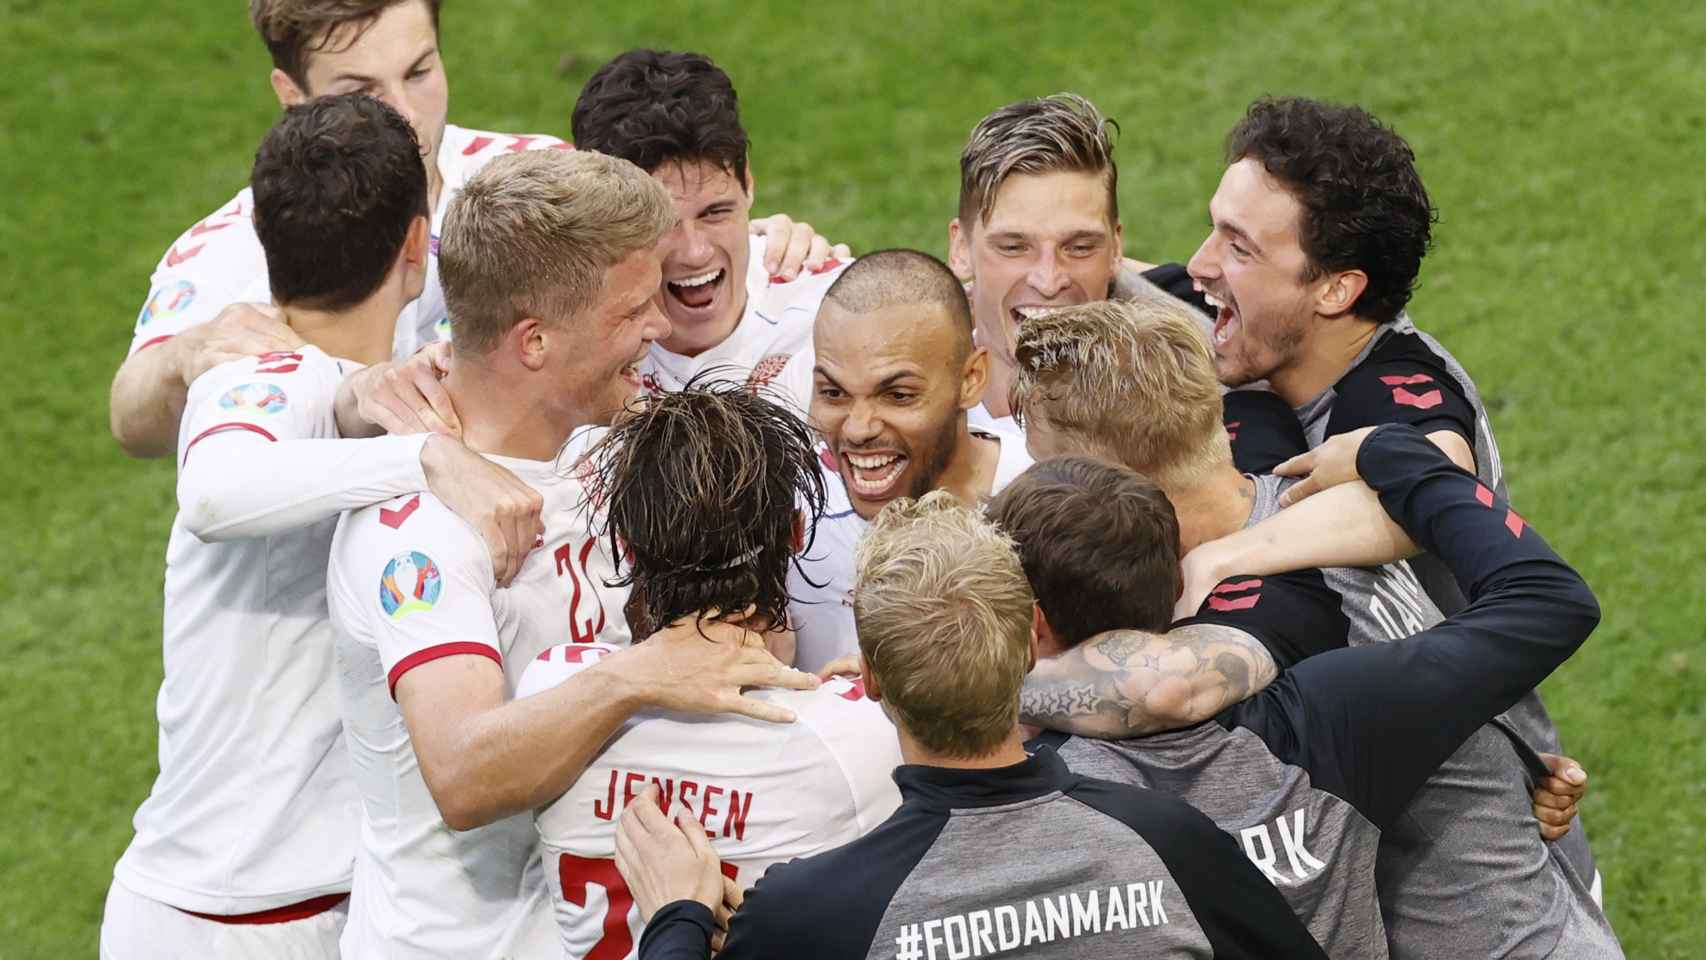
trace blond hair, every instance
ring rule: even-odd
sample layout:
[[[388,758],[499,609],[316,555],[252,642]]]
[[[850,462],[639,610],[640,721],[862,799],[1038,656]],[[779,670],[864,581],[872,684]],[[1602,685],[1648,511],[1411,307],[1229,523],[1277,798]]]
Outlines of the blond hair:
[[[891,719],[925,748],[940,756],[969,758],[990,754],[1015,730],[1019,688],[1029,667],[1033,596],[1013,542],[978,511],[966,507],[950,493],[935,490],[919,500],[898,499],[878,515],[856,549],[857,577],[853,603],[860,648]]]
[[[445,216],[438,263],[456,352],[479,355],[490,352],[515,324],[528,317],[561,323],[596,305],[603,293],[606,271],[633,253],[654,248],[676,220],[669,194],[658,182],[627,161],[588,151],[537,150],[503,155],[486,164],[454,197]]]
[[[1105,117],[1091,101],[1075,93],[1058,93],[1051,96],[1015,102],[990,113],[973,129],[962,152],[959,218],[963,229],[970,229],[975,215],[979,224],[988,224],[1000,186],[1012,175],[1037,175],[1058,172],[1103,174],[1106,181],[1109,223],[1118,222],[1117,167],[1113,159],[1114,141],[1109,129],[1118,130],[1118,125]]]
[[[1018,367],[1011,400],[1021,417],[1044,421],[1067,449],[1115,460],[1171,490],[1188,487],[1231,458],[1213,355],[1197,313],[1190,306],[1149,284],[1142,284],[1128,300],[1101,301],[1055,310],[1021,322],[1015,353]]]

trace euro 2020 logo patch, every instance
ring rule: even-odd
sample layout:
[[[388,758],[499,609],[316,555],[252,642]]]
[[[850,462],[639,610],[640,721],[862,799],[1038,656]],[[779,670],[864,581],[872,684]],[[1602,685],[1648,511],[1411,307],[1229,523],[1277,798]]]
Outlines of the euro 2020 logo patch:
[[[275,385],[264,383],[248,383],[232,388],[220,397],[219,404],[223,410],[264,415],[276,414],[287,408],[288,400],[284,391]]]
[[[440,573],[431,558],[419,551],[407,551],[390,558],[384,569],[379,589],[379,601],[387,617],[396,622],[411,612],[431,610],[441,595],[442,583]]]
[[[137,326],[141,328],[154,320],[167,318],[181,313],[192,305],[196,297],[196,286],[188,280],[180,280],[173,284],[167,284],[154,292],[139,315]]]

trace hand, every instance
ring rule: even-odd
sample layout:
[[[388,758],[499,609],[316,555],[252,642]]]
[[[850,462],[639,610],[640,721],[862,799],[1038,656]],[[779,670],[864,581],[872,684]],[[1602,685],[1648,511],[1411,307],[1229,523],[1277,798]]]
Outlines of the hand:
[[[737,882],[723,874],[723,902],[714,912],[713,917],[715,926],[712,937],[712,954],[720,952],[726,940],[730,920],[744,901],[744,890]]]
[[[733,713],[771,722],[788,723],[796,718],[791,710],[740,694],[745,687],[776,687],[801,690],[815,689],[820,683],[815,676],[787,667],[768,652],[763,637],[711,611],[698,618],[684,617],[607,660],[613,665],[621,660],[626,677],[637,686],[636,695],[650,707],[696,714]]]
[[[1358,480],[1357,455],[1362,443],[1375,428],[1367,427],[1332,437],[1318,447],[1279,464],[1273,471],[1277,476],[1305,478],[1280,494],[1281,507],[1290,506],[1313,494],[1337,485]]]
[[[395,435],[429,432],[461,438],[461,426],[450,397],[439,380],[448,372],[451,352],[450,344],[441,342],[424,347],[408,360],[375,364],[347,377],[339,387],[337,404],[340,432],[346,436],[371,435],[368,424]]]
[[[1173,617],[1175,621],[1196,615],[1212,590],[1225,578],[1241,571],[1228,570],[1222,561],[1221,550],[1216,540],[1199,545],[1180,559],[1181,592],[1175,606]]]
[[[281,313],[272,305],[240,302],[226,306],[209,322],[190,328],[177,338],[176,349],[180,351],[179,370],[182,381],[187,386],[209,369],[231,360],[278,351],[293,351],[304,345],[304,341],[283,321]]]
[[[1587,792],[1587,773],[1577,762],[1567,757],[1543,753],[1539,755],[1551,774],[1540,781],[1533,792],[1533,811],[1540,825],[1541,834],[1545,840],[1556,841],[1568,833],[1573,819],[1577,815],[1579,801]]]
[[[658,786],[650,783],[638,798],[626,807],[616,834],[616,864],[645,922],[649,922],[657,911],[669,903],[684,900],[700,902],[715,914],[725,901],[724,878],[720,870],[720,860],[707,839],[704,827],[679,804],[673,819],[660,810]]]
[[[835,676],[859,676],[863,673],[860,654],[849,654],[835,659],[826,664],[817,671],[816,676],[821,680],[827,680]]]
[[[802,268],[815,270],[820,268],[831,259],[850,259],[852,254],[845,244],[832,245],[807,223],[794,221],[785,214],[777,214],[770,217],[751,221],[750,230],[753,235],[766,237],[767,242],[763,260],[764,268],[769,275],[791,281],[798,276]]]
[[[544,528],[540,518],[543,505],[543,496],[506,469],[471,450],[457,439],[437,435],[429,437],[420,454],[429,490],[482,535],[490,553],[496,582],[500,587],[510,585]]]

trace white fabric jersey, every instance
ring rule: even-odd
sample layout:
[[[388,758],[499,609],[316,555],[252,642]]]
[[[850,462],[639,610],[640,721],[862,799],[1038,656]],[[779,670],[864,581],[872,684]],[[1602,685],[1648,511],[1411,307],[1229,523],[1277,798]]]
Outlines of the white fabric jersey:
[[[828,449],[820,445],[820,459],[827,495],[826,512],[815,528],[815,538],[789,570],[789,616],[796,630],[797,644],[795,667],[812,673],[836,658],[859,652],[852,607],[855,576],[854,549],[870,524],[858,515],[848,499],[843,481]],[[971,433],[995,441],[1001,446],[989,496],[993,496],[1031,465],[1023,435],[975,426]]]
[[[1022,444],[1024,439],[1024,430],[1012,416],[994,417],[982,403],[968,411],[968,424],[975,428],[981,428],[991,432],[1017,435]]]
[[[814,362],[813,325],[824,295],[848,263],[832,259],[815,271],[804,271],[792,282],[775,281],[764,270],[765,237],[751,237],[748,272],[745,280],[746,304],[743,316],[728,338],[711,349],[692,357],[672,353],[656,343],[639,367],[644,385],[655,393],[680,390],[696,374],[716,367],[730,368],[729,376],[742,376],[752,388],[768,387],[771,398],[786,401],[803,417],[809,407]]]
[[[821,852],[854,840],[885,820],[900,804],[891,772],[902,762],[894,727],[858,681],[839,676],[811,692],[759,690],[753,696],[794,710],[797,722],[783,726],[740,717],[645,713],[630,719],[571,789],[535,817],[564,955],[589,960],[633,959],[644,925],[615,863],[615,834],[621,813],[649,783],[657,783],[668,815],[684,805],[704,825],[728,875],[749,889],[771,864]],[[616,648],[565,644],[549,650],[527,668],[518,697],[554,687]]]
[[[554,463],[492,457],[543,494],[545,532],[510,587],[498,590],[486,546],[477,532],[425,491],[344,515],[333,541],[327,593],[336,636],[339,695],[362,814],[350,914],[341,946],[346,958],[537,956],[540,946],[553,953],[550,913],[530,816],[523,813],[462,833],[449,829],[422,777],[403,716],[394,700],[395,685],[407,671],[441,657],[466,654],[488,657],[501,666],[511,695],[526,666],[546,648],[566,640],[627,645],[626,589],[605,586],[615,573],[604,539],[595,534],[582,481],[558,472]]]
[[[159,775],[134,819],[136,836],[116,866],[115,878],[133,892],[182,909],[225,915],[256,912],[350,889],[355,803],[333,684],[333,645],[325,608],[325,571],[336,514],[322,509],[319,521],[269,536],[208,543],[186,528],[186,513],[220,513],[220,491],[249,498],[255,491],[233,489],[250,481],[228,466],[287,444],[364,443],[335,440],[334,395],[347,366],[310,346],[298,352],[237,360],[212,369],[191,385],[177,443],[183,483],[199,492],[174,521],[167,551],[163,632],[164,678],[157,698]]]
[[[247,185],[233,199],[183,233],[161,258],[152,276],[150,293],[139,315],[130,349],[131,354],[214,318],[223,307],[239,301],[271,302],[265,255],[253,226],[253,196]],[[566,142],[552,136],[523,136],[476,131],[447,124],[436,159],[443,184],[432,218],[430,256],[422,297],[406,306],[398,318],[393,355],[400,359],[413,354],[420,346],[448,338],[448,320],[438,276],[437,254],[439,233],[451,196],[488,161],[507,152],[541,148],[570,149]]]

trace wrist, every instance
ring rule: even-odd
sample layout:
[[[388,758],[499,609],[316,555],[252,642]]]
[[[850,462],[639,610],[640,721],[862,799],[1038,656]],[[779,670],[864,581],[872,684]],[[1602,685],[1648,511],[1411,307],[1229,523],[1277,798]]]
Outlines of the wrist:
[[[649,675],[647,652],[637,640],[636,644],[600,660],[587,670],[588,673],[600,673],[601,688],[608,695],[611,708],[619,713],[622,720],[642,710],[662,705],[658,694],[661,686]]]

